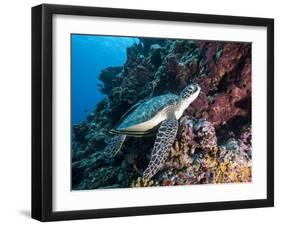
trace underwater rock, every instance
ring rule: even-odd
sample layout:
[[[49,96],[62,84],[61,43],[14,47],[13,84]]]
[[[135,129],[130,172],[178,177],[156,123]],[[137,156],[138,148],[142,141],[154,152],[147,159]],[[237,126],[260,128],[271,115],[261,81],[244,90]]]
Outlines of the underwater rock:
[[[252,135],[250,127],[246,127],[241,133],[238,140],[239,144],[240,152],[245,153],[247,154],[249,159],[251,159],[252,155]]]
[[[161,44],[165,43],[166,40],[154,38],[153,39],[147,38],[139,38],[140,42],[142,46],[143,50],[143,51],[146,55],[150,49],[152,45],[156,44],[163,45]]]
[[[100,86],[101,87],[100,91],[105,94],[109,94],[110,92],[114,87],[119,85],[119,80],[121,80],[117,78],[119,78],[118,75],[122,70],[123,67],[109,67],[103,70],[102,70],[99,76],[99,80],[103,82],[102,83]]]
[[[89,129],[89,125],[85,122],[84,122],[80,124],[78,124],[73,126],[73,130],[74,138],[72,138],[79,142],[81,142],[85,141],[85,137],[87,134]]]
[[[86,121],[73,127],[72,154],[73,152],[72,167],[73,176],[72,189],[91,189],[98,188],[186,185],[210,183],[251,182],[251,176],[251,84],[251,43],[243,43],[221,42],[140,38],[140,43],[127,48],[127,62],[121,67],[109,67],[100,73],[101,90],[106,96],[89,115]],[[110,130],[114,127],[125,112],[140,101],[169,92],[177,94],[188,84],[193,82],[198,83],[201,88],[201,92],[197,99],[190,105],[181,118],[177,138],[173,146],[168,160],[163,170],[158,173],[151,181],[143,181],[139,179],[149,160],[155,137],[142,138],[126,140],[122,152],[113,160],[105,159],[103,153],[107,140],[111,137]]]
[[[215,129],[211,123],[203,119],[191,119],[188,117],[183,117],[180,122],[179,136],[179,141],[181,145],[183,150],[187,147],[184,146],[188,145],[189,149],[188,152],[189,150],[192,154],[194,152],[197,147],[201,148],[203,152],[208,152],[217,145],[217,141]]]
[[[161,52],[162,48],[159,44],[155,44],[150,46],[150,62],[157,68],[161,65],[162,61],[162,57]]]

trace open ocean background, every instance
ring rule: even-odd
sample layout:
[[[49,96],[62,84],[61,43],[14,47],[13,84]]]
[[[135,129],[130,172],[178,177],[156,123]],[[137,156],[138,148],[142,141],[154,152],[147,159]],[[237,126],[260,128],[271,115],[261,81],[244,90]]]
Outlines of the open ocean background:
[[[72,125],[79,123],[84,120],[89,113],[94,109],[96,105],[105,95],[99,92],[98,87],[100,80],[98,79],[100,71],[110,66],[122,66],[126,61],[126,51],[127,47],[131,46],[135,43],[139,43],[139,39],[135,38],[125,37],[99,36],[90,35],[72,34],[71,38],[72,62]]]

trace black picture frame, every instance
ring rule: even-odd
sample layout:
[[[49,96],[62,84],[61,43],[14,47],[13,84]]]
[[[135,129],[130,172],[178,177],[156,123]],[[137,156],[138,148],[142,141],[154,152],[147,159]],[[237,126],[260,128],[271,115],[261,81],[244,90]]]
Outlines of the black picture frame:
[[[141,215],[203,211],[237,209],[247,208],[268,207],[274,206],[274,19],[260,18],[197,14],[124,9],[57,5],[43,4],[32,8],[32,218],[42,221],[71,220],[76,219],[115,217]],[[200,203],[190,204],[177,204],[153,206],[84,210],[79,210],[56,212],[52,210],[52,114],[53,107],[52,102],[52,20],[54,14],[75,15],[104,17],[119,18],[143,19],[152,20],[175,21],[218,24],[229,25],[244,25],[251,26],[266,27],[267,31],[267,198],[254,200]]]

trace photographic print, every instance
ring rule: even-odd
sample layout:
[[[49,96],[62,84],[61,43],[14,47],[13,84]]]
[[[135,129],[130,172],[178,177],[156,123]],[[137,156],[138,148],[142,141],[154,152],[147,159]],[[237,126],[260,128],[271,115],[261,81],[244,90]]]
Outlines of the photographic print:
[[[72,163],[71,181],[73,190],[105,189],[184,185],[189,186],[202,184],[245,183],[251,182],[252,174],[251,117],[251,70],[251,42],[245,42],[172,39],[162,38],[105,36],[85,34],[71,34],[71,65]]]
[[[274,19],[267,18],[154,11],[144,10],[43,4],[32,7],[32,187],[31,211],[32,218],[42,221],[66,220],[176,213],[266,207],[274,207]]]

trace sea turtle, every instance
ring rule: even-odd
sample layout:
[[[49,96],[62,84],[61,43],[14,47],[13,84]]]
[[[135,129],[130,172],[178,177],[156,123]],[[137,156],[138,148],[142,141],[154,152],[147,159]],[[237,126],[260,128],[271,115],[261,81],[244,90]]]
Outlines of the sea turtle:
[[[119,152],[126,136],[131,136],[138,137],[146,135],[156,131],[157,133],[149,164],[143,173],[143,179],[150,179],[161,169],[168,157],[170,149],[174,142],[177,134],[178,126],[178,119],[180,118],[187,107],[196,99],[200,92],[200,88],[198,84],[190,84],[183,89],[179,96],[171,93],[157,96],[133,106],[121,119],[115,128],[110,131],[116,135],[108,142],[108,144],[105,149],[105,152],[108,156],[113,157]]]

